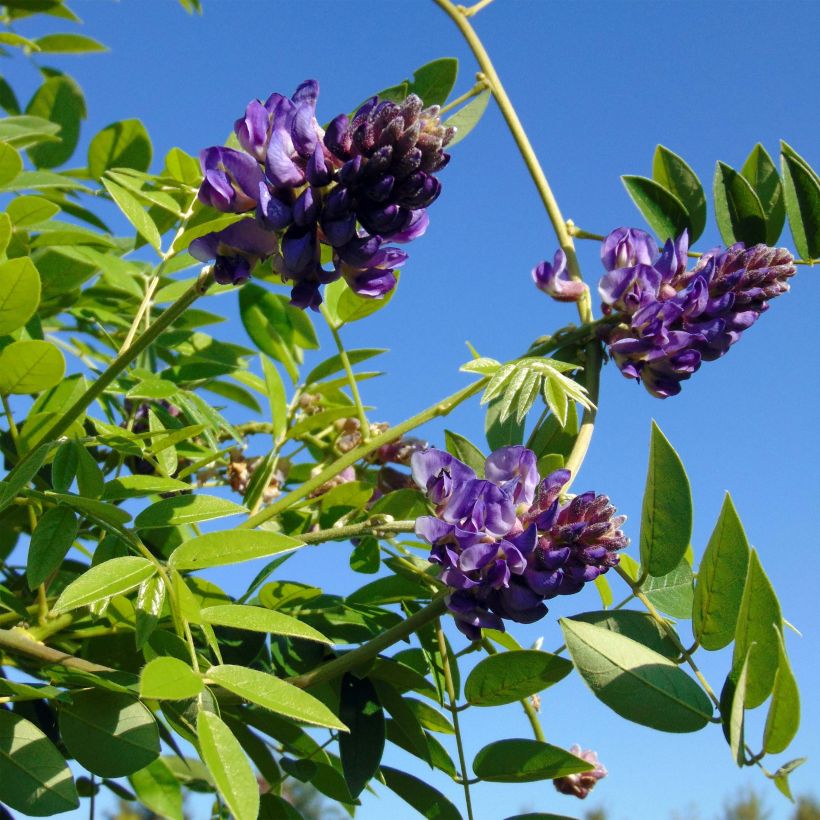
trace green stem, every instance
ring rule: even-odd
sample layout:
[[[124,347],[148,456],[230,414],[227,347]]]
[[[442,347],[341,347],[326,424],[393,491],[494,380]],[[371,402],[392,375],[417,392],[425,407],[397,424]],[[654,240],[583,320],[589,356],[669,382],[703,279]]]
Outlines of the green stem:
[[[457,406],[480,391],[487,383],[486,377],[464,388],[398,425],[387,430],[340,457],[321,472],[282,497],[265,509],[252,516],[238,526],[242,529],[253,528],[274,517],[297,501],[301,500],[344,469],[382,446],[399,438],[404,434],[439,416],[445,416]]]
[[[473,815],[467,768],[459,722],[457,702],[450,663],[450,655],[441,625],[440,620],[437,619],[435,628],[440,655],[442,659],[442,664],[449,705],[454,727],[460,767],[460,780],[464,789],[467,812],[469,820],[473,820]]]
[[[360,424],[360,433],[363,443],[368,440],[370,432],[370,425],[366,415],[354,373],[346,350],[343,344],[337,328],[323,304],[320,310],[326,321],[331,332],[339,354],[345,372]]]
[[[378,538],[401,532],[413,532],[415,528],[415,520],[407,520],[378,523],[369,520],[364,522],[323,530],[298,534],[293,536],[307,544],[320,543],[333,540],[344,540],[364,534],[368,534]]]
[[[459,106],[488,89],[488,85],[486,79],[483,74],[479,72],[476,77],[477,82],[470,90],[441,108],[439,112],[440,116]]]
[[[211,267],[205,267],[196,282],[174,303],[165,310],[148,329],[135,339],[130,347],[118,355],[108,367],[57,421],[42,434],[40,442],[54,441],[65,432],[123,371],[167,329],[202,295],[206,292],[212,281]],[[34,451],[29,451],[17,464],[5,479],[9,480],[28,461]]]
[[[408,637],[422,627],[439,617],[446,610],[445,597],[441,596],[405,620],[395,625],[367,643],[305,674],[290,678],[288,682],[301,688],[306,688],[333,679],[358,666],[371,660],[382,651],[395,643]]]
[[[57,664],[68,668],[93,673],[116,671],[108,667],[104,666],[75,657],[39,643],[27,637],[19,631],[0,629],[0,648],[15,654],[22,655],[45,664]]]
[[[473,10],[455,6],[450,0],[433,0],[451,18],[467,42],[486,78],[490,89],[517,145],[539,194],[560,245],[566,255],[568,275],[574,280],[583,282],[572,236],[533,148],[487,52],[468,19],[477,10],[474,5]],[[601,356],[600,343],[593,341],[586,346],[585,384],[592,406],[584,409],[579,434],[570,457],[571,467],[574,479],[585,456],[592,438],[597,410]],[[593,319],[591,298],[588,287],[577,303],[579,317],[583,323],[590,323]]]

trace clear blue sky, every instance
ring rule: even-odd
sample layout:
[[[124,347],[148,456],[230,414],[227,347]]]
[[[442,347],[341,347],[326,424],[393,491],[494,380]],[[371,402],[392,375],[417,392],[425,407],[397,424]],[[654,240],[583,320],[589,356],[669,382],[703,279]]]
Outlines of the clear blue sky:
[[[818,166],[817,41],[820,5],[808,2],[553,2],[498,0],[474,19],[545,168],[566,216],[588,231],[604,233],[620,224],[643,224],[619,182],[620,173],[650,174],[653,148],[659,141],[685,157],[710,189],[716,159],[738,167],[758,140],[775,156],[782,137]],[[810,792],[819,775],[820,727],[817,603],[817,465],[820,458],[816,420],[818,365],[810,332],[820,297],[820,272],[803,267],[786,294],[724,359],[704,366],[677,397],[660,403],[608,366],[603,375],[600,421],[577,487],[608,493],[629,519],[626,530],[636,543],[651,418],[655,418],[683,457],[693,483],[696,517],[693,547],[700,556],[727,488],[783,602],[784,615],[804,633],[786,638],[803,695],[803,726],[791,753],[815,758],[793,776],[794,793]],[[110,45],[110,54],[52,60],[76,76],[87,94],[89,111],[80,151],[96,131],[115,120],[138,116],[149,128],[158,161],[175,144],[190,152],[222,141],[250,98],[291,90],[308,76],[321,82],[320,119],[326,120],[437,56],[457,56],[461,62],[459,94],[470,87],[476,67],[454,26],[426,0],[204,1],[204,16],[190,18],[172,0],[81,0],[72,4],[87,23],[82,31]],[[398,293],[389,309],[343,332],[348,346],[387,346],[387,378],[366,384],[365,401],[378,407],[376,417],[396,423],[467,382],[457,367],[468,358],[467,338],[484,354],[503,359],[516,355],[535,337],[576,319],[572,308],[549,301],[530,284],[530,267],[555,251],[555,239],[501,116],[491,106],[479,129],[454,150],[426,237],[413,244]],[[478,820],[495,820],[525,809],[578,815],[604,805],[612,818],[666,818],[696,804],[703,818],[715,816],[725,798],[748,786],[764,792],[776,818],[786,818],[789,808],[761,774],[735,769],[718,727],[683,736],[664,735],[620,720],[573,676],[545,693],[542,717],[548,739],[563,747],[578,743],[596,749],[611,773],[583,805],[555,793],[550,782],[522,786],[482,785],[473,788]],[[344,546],[330,545],[290,561],[289,575],[342,594],[354,588]],[[488,741],[529,732],[520,709],[468,711],[464,723],[469,758]],[[556,617],[600,606],[594,589],[555,603],[545,621],[513,631],[524,644],[544,635],[546,649],[561,644]],[[360,820],[412,817],[412,811],[381,787],[356,812]],[[476,401],[449,418],[446,425],[480,442],[484,419]],[[459,789],[415,759],[390,755],[461,803]],[[211,303],[229,317],[219,333],[245,343],[233,295]],[[719,689],[731,659],[723,653],[701,660],[707,677]],[[595,242],[579,248],[589,282],[601,274]],[[35,73],[14,70],[14,87],[34,90]],[[704,250],[720,241],[711,222],[698,247]],[[427,437],[440,446],[442,425],[429,426]],[[762,724],[754,713],[750,738],[755,746]],[[236,592],[250,570],[227,585]]]

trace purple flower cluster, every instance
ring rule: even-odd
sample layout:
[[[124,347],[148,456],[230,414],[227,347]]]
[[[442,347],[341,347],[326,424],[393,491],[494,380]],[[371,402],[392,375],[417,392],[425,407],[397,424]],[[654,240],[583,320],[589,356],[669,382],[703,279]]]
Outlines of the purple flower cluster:
[[[619,228],[611,233],[602,244],[601,257],[607,272],[598,284],[605,314],[613,314],[622,321],[607,327],[604,337],[611,355],[625,377],[640,380],[652,395],[663,398],[680,393],[682,382],[698,370],[702,362],[720,358],[768,308],[767,301],[789,290],[787,279],[796,272],[789,250],[759,244],[747,249],[741,242],[725,250],[716,249],[702,255],[692,270],[687,270],[688,236],[685,232],[675,240],[668,240],[660,253],[653,238],[642,230]]]
[[[343,277],[357,294],[378,299],[396,287],[396,270],[407,260],[406,252],[388,243],[407,243],[425,232],[428,222],[426,208],[439,196],[441,186],[434,174],[446,165],[450,156],[443,151],[455,131],[440,124],[438,105],[425,109],[421,100],[412,94],[399,104],[371,97],[350,120],[345,114],[337,116],[324,132],[314,115],[320,86],[312,79],[301,84],[290,98],[274,92],[265,103],[254,99],[234,127],[242,151],[226,147],[208,147],[200,155],[203,179],[198,195],[202,202],[224,212],[255,215],[191,242],[190,253],[202,261],[215,259],[215,281],[225,284],[240,284],[249,278],[252,267],[260,260],[271,258],[276,272],[292,285],[292,305],[317,309],[321,302],[320,286]],[[321,245],[331,248],[332,268],[323,267]]]
[[[453,590],[446,600],[460,630],[473,641],[480,638],[482,627],[504,630],[503,618],[526,624],[539,620],[548,612],[544,601],[559,595],[572,594],[619,562],[616,552],[629,542],[620,529],[626,517],[617,516],[607,497],[588,492],[562,502],[559,495],[571,476],[568,470],[557,470],[542,480],[537,471],[535,453],[522,446],[501,447],[486,459],[483,480],[469,467],[445,451],[430,449],[415,453],[410,461],[414,480],[436,507],[436,515],[418,518],[415,532],[432,546],[430,560],[442,566],[441,579]]]
[[[588,771],[569,775],[554,779],[553,784],[560,793],[576,797],[584,800],[600,779],[607,777],[608,771],[599,760],[596,753],[591,750],[584,750],[576,744],[569,749],[570,753],[586,761],[595,767]]]

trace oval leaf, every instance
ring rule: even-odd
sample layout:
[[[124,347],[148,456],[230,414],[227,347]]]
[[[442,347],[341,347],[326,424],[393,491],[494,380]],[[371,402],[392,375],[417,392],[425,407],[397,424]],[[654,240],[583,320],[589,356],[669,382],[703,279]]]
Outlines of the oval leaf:
[[[423,781],[402,771],[383,765],[380,770],[386,785],[403,800],[428,820],[462,820],[462,816],[456,807],[440,792]]]
[[[129,781],[140,803],[161,817],[171,820],[183,820],[183,802],[181,785],[164,760],[159,758],[146,767],[129,776]]]
[[[682,158],[662,145],[658,145],[653,160],[653,179],[677,197],[686,209],[689,217],[689,234],[690,244],[694,243],[702,234],[706,224],[706,199],[702,185],[696,174]]]
[[[31,538],[26,573],[29,586],[32,590],[46,581],[52,573],[56,572],[76,538],[79,526],[77,518],[71,509],[58,505],[46,511],[41,517]]]
[[[621,178],[628,193],[654,232],[663,240],[676,237],[689,227],[689,216],[684,205],[677,197],[655,181],[644,177],[626,175]]]
[[[138,700],[126,694],[110,691],[93,690],[72,693],[72,703],[61,705],[59,717],[60,733],[67,748],[80,764],[101,777],[117,777],[127,775],[145,767],[159,756],[160,750],[158,727],[150,711]]]
[[[169,564],[179,570],[192,570],[237,563],[269,556],[301,547],[303,543],[293,538],[264,530],[236,530],[224,532],[211,533],[191,539],[174,550],[169,559]]]
[[[138,232],[157,252],[161,254],[161,236],[155,223],[141,203],[129,191],[106,178],[102,178],[102,182],[109,194],[125,216]]]
[[[484,659],[472,670],[465,683],[465,696],[468,702],[477,706],[491,706],[511,703],[539,692],[564,678],[572,670],[572,664],[565,659],[547,652],[531,650],[517,650],[493,655]]]
[[[625,636],[583,622],[560,619],[564,636],[575,666],[594,694],[603,702],[624,718],[661,731],[686,732],[696,731],[704,727],[712,716],[711,702],[702,689],[673,662],[662,655]]]
[[[249,512],[246,508],[226,499],[202,494],[186,494],[160,500],[139,513],[134,521],[134,526],[139,529],[164,528],[232,516]]]
[[[748,180],[725,163],[718,162],[714,179],[714,197],[715,213],[720,233],[727,246],[741,241],[749,245],[765,243],[767,235],[766,221],[760,200]]]
[[[2,709],[0,713],[0,801],[28,816],[47,816],[79,808],[79,799],[71,773],[63,757],[42,731],[33,724],[13,712]]]
[[[560,748],[541,741],[525,739],[509,739],[491,743],[480,750],[474,759],[473,770],[479,778],[490,782],[517,783],[557,778],[572,774],[591,770],[594,765]]]
[[[733,667],[738,668],[748,654],[748,676],[746,694],[747,709],[752,709],[762,704],[772,691],[779,661],[780,645],[776,632],[782,631],[782,618],[780,606],[773,588],[761,565],[756,551],[752,549],[737,622],[733,662]]]
[[[201,617],[205,623],[233,628],[272,634],[285,635],[328,644],[333,643],[317,630],[302,621],[283,613],[260,607],[237,604],[228,604],[208,607],[201,610]]]
[[[0,352],[0,394],[26,394],[37,393],[57,385],[62,379],[65,372],[65,361],[62,353],[55,345],[47,341],[37,340],[24,340],[11,343]]]
[[[66,612],[112,596],[124,594],[136,588],[144,581],[156,572],[156,566],[145,558],[134,556],[126,556],[112,559],[91,568],[65,588],[54,605],[53,612],[58,613]]]
[[[149,171],[152,155],[152,145],[148,134],[141,121],[133,119],[113,123],[102,130],[93,138],[88,150],[88,171],[97,180],[110,168],[130,168],[142,172]]]
[[[385,722],[384,713],[373,685],[367,678],[361,679],[347,672],[342,679],[340,699],[340,717],[350,731],[339,736],[340,759],[343,771],[351,796],[356,798],[378,770],[385,744]]]
[[[448,150],[465,138],[478,124],[485,112],[491,96],[489,90],[484,90],[461,108],[444,122],[444,126],[456,128],[455,134],[448,144]]]
[[[762,145],[758,143],[753,149],[741,169],[741,174],[750,184],[760,200],[766,222],[766,244],[773,247],[778,241],[784,225],[786,215],[783,188],[775,166],[771,158]]]
[[[28,257],[20,257],[0,264],[0,336],[8,334],[26,324],[36,311],[39,304],[41,289],[39,272]]]
[[[800,703],[798,687],[789,663],[780,631],[775,629],[780,649],[779,661],[764,731],[763,746],[765,751],[770,754],[781,754],[790,744],[797,732],[800,722]]]
[[[41,143],[28,148],[28,155],[37,168],[53,168],[66,162],[72,155],[79,139],[81,121],[86,115],[85,102],[79,85],[67,75],[63,74],[46,80],[35,93],[26,109],[26,114],[51,121],[59,126],[59,141]]]
[[[241,746],[225,723],[215,714],[205,711],[200,711],[197,718],[197,731],[201,756],[212,776],[216,786],[230,811],[237,820],[257,820],[259,809],[259,787],[255,775]]]
[[[695,637],[706,650],[718,650],[728,645],[734,637],[750,555],[750,546],[741,522],[730,497],[727,493],[717,522],[699,566],[693,606],[693,629]]]
[[[649,465],[643,501],[640,538],[640,552],[642,565],[651,576],[663,576],[675,569],[684,555],[689,544],[692,530],[692,501],[688,478],[680,458],[653,420],[650,444]]]
[[[157,657],[149,662],[143,669],[140,676],[140,697],[145,698],[163,700],[182,700],[196,697],[203,691],[204,685],[200,676],[194,672],[188,664],[178,659],[171,657]]]
[[[781,166],[785,191],[785,202],[795,246],[802,258],[811,259],[820,257],[820,183],[808,164],[793,152],[786,153],[785,147],[781,159]]]
[[[211,667],[206,674],[208,678],[216,684],[245,699],[279,714],[310,724],[347,731],[347,727],[320,701],[311,695],[296,687],[267,673],[235,665],[221,665]]]

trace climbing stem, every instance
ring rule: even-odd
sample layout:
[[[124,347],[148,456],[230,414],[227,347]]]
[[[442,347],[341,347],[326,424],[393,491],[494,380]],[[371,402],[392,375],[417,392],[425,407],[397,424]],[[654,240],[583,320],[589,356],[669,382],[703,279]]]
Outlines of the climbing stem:
[[[450,654],[441,624],[438,618],[435,623],[437,640],[442,663],[446,690],[454,727],[460,767],[460,781],[464,788],[467,813],[469,820],[473,820],[473,815],[469,781],[462,737],[460,729],[457,701],[452,675]]]

